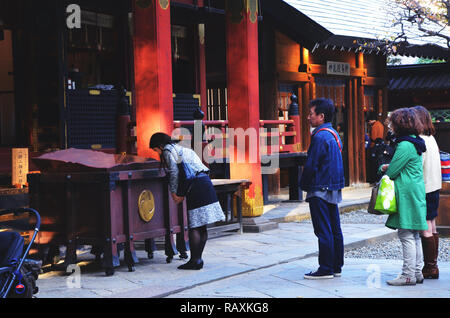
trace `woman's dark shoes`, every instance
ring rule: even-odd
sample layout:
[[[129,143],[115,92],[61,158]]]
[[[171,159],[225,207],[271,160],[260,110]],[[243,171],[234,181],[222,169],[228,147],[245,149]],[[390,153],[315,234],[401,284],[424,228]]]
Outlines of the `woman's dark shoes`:
[[[181,252],[179,256],[180,259],[188,259],[189,257],[187,253],[185,252]]]
[[[204,260],[192,261],[191,260],[186,263],[178,267],[178,269],[187,270],[198,270],[202,269],[204,264],[203,261]]]

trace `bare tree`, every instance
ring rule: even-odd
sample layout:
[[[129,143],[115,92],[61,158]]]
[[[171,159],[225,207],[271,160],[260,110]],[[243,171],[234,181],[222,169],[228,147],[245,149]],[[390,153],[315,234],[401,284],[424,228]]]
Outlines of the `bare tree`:
[[[448,48],[450,48],[450,28],[449,24],[450,0],[391,0],[392,5],[396,5],[402,10],[392,10],[394,21],[393,26],[399,26],[401,31],[401,32],[396,35],[392,42],[400,40],[408,41],[415,38],[413,37],[424,38],[436,37],[444,40]]]
[[[361,49],[366,48],[382,50],[389,54],[396,54],[400,48],[405,49],[412,45],[431,44],[438,45],[445,48],[450,49],[450,26],[449,22],[450,8],[450,0],[385,0],[385,8],[387,13],[388,19],[386,23],[386,34],[380,35],[376,41],[353,41],[359,44]]]

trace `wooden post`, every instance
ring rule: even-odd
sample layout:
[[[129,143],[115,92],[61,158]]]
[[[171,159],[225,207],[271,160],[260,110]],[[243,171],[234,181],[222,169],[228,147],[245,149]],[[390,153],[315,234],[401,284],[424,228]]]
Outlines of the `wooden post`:
[[[308,49],[304,48],[306,47],[301,47],[301,65],[308,65],[309,63],[309,53]]]
[[[383,87],[382,90],[382,95],[381,93],[382,99],[380,105],[380,112],[382,113],[382,117],[384,121],[387,117],[388,113],[388,107],[389,103],[388,98],[388,89],[387,87]]]
[[[312,77],[310,81],[310,100],[312,100],[316,99],[316,84],[313,77]]]
[[[359,129],[358,128],[360,124],[358,120],[358,110],[359,106],[358,99],[358,82],[357,78],[352,79],[353,85],[352,83],[353,104],[352,119],[354,122],[352,135],[354,151],[355,152],[354,161],[352,166],[354,171],[354,176],[353,183],[358,183],[359,179],[359,164],[360,152],[358,140],[358,133]]]
[[[237,129],[241,128],[245,131],[253,131],[256,136],[256,142],[245,136],[245,149],[238,149],[236,142],[239,138],[235,138],[233,145],[229,147],[230,167],[230,178],[249,179],[253,183],[242,195],[242,210],[243,216],[248,217],[260,216],[263,212],[263,202],[261,169],[259,151],[259,98],[258,43],[258,23],[257,18],[258,12],[257,1],[243,0],[234,1],[226,1],[226,24],[227,34],[226,38],[227,50],[227,77],[229,128]],[[245,162],[237,162],[242,154],[245,158]],[[256,152],[256,158],[250,158],[250,153]]]
[[[364,143],[365,143],[364,133],[365,121],[363,105],[364,101],[364,88],[362,85],[362,79],[357,79],[358,91],[358,112],[357,110],[358,118],[358,133],[356,139],[358,144],[359,162],[359,170],[358,174],[359,176],[358,181],[362,183],[366,181],[366,160]]]
[[[136,106],[137,151],[139,156],[158,158],[157,154],[149,149],[149,140],[153,133],[162,132],[171,135],[173,127],[172,71],[171,44],[170,2],[161,0],[149,1],[134,0],[133,5],[134,31],[134,55]]]
[[[364,67],[364,54],[362,52],[358,52],[356,58],[356,67],[360,69],[363,69]]]
[[[347,150],[348,148],[348,155],[349,177],[349,183],[351,186],[353,182],[354,184],[355,176],[353,167],[354,165],[354,160],[355,156],[353,136],[353,128],[354,124],[353,115],[353,109],[354,107],[352,90],[353,92],[353,81],[350,79],[347,86],[347,99],[348,103],[347,108],[348,119],[347,123],[348,143]]]
[[[198,41],[197,45],[198,49],[198,58],[197,81],[197,89],[200,94],[200,99],[201,109],[206,117],[207,111],[207,96],[206,73],[206,63],[205,40],[205,24],[201,23],[203,24],[198,24],[198,35],[197,37]]]
[[[310,126],[308,122],[307,117],[309,113],[309,104],[311,100],[310,97],[310,83],[308,82],[304,84],[302,91],[302,105],[303,115],[301,119],[302,119],[302,150],[306,152],[308,148],[310,143]]]

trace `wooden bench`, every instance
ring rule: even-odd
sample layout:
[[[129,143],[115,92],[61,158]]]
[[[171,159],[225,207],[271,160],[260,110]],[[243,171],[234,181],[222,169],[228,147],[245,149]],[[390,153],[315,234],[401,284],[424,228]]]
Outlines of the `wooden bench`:
[[[307,152],[300,152],[296,153],[282,153],[271,155],[265,155],[261,157],[262,166],[270,166],[272,160],[279,160],[279,168],[289,168],[289,201],[302,201],[303,199],[302,191],[300,187],[300,180],[302,172],[303,167],[306,161],[307,156]],[[262,178],[263,196],[264,204],[268,203],[268,190],[269,186],[268,181],[268,175],[263,173]]]
[[[212,182],[226,218],[224,222],[218,222],[208,225],[208,237],[214,237],[220,235],[227,231],[237,230],[240,235],[243,231],[242,218],[242,202],[239,193],[241,189],[247,189],[251,183],[249,180],[243,179],[236,180],[230,179],[211,179]],[[151,239],[145,242],[145,248],[148,252],[149,258],[153,258],[153,252],[157,250],[158,246],[162,247],[164,241],[168,239],[167,235],[165,239],[159,238],[155,240]],[[180,254],[180,258],[188,259],[187,251],[183,243],[184,237],[179,232],[176,236],[176,248]],[[233,203],[235,199],[236,204]]]
[[[226,217],[225,222],[218,222],[208,228],[208,233],[215,234],[226,232],[224,231],[238,230],[238,233],[242,234],[242,201],[240,196],[241,190],[247,189],[252,183],[246,179],[212,179],[212,183],[214,187],[221,205]]]

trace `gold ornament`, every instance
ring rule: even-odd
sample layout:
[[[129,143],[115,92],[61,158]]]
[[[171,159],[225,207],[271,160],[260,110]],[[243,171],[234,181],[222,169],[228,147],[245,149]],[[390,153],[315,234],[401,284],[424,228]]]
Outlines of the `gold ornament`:
[[[139,196],[138,202],[139,214],[141,218],[144,222],[148,222],[153,218],[155,210],[155,204],[154,197],[151,191],[147,190],[144,190]]]

